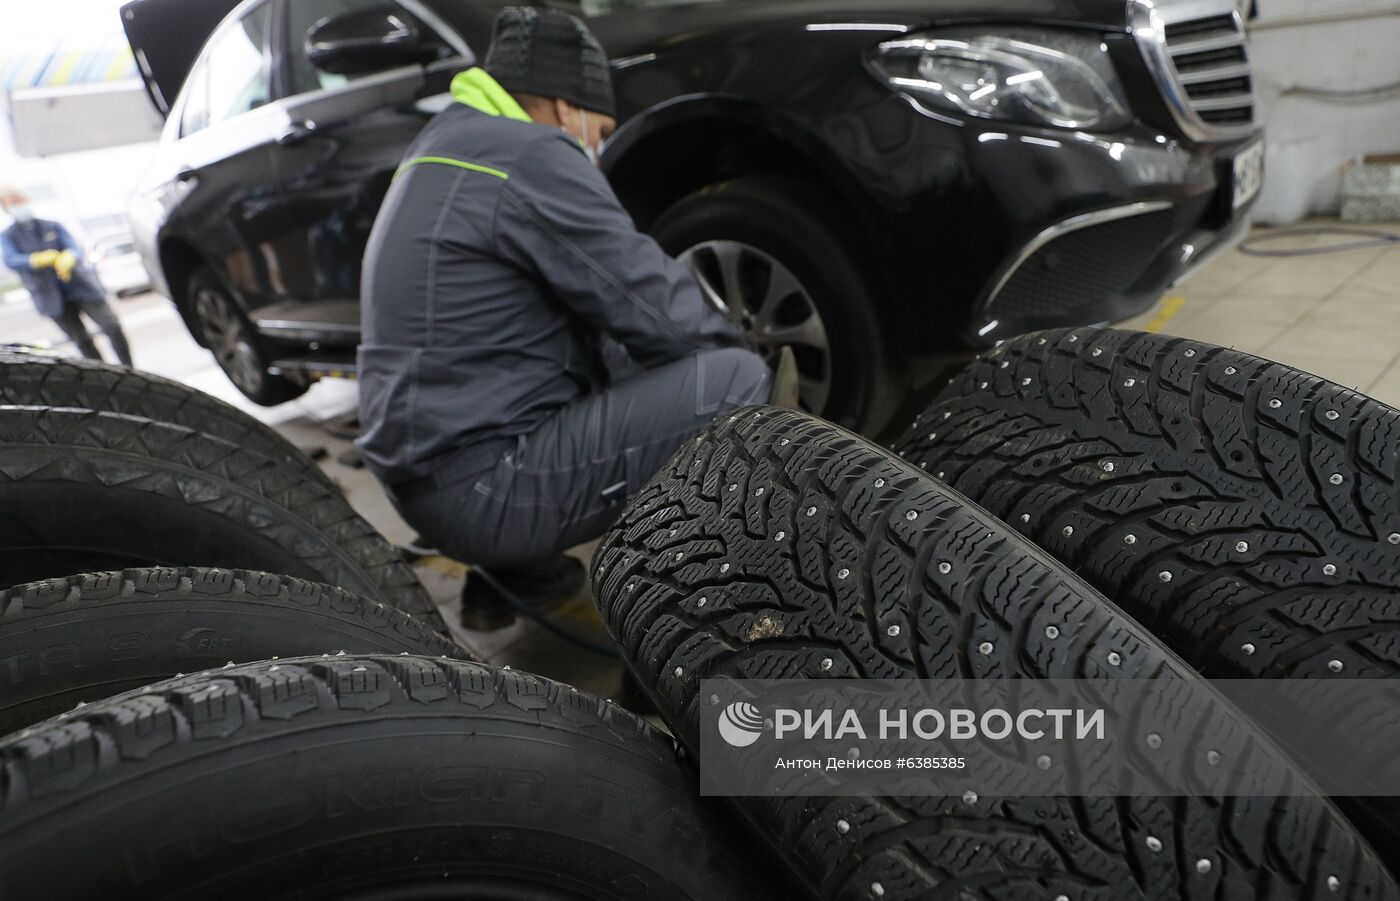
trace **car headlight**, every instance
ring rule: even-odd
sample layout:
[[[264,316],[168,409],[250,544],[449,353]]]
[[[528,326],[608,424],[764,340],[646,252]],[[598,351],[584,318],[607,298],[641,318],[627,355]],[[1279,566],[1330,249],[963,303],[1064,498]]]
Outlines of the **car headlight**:
[[[1083,32],[986,26],[945,30],[883,42],[874,49],[871,67],[898,90],[932,110],[978,117],[1079,130],[1113,131],[1131,122],[1122,90],[1101,37]]]

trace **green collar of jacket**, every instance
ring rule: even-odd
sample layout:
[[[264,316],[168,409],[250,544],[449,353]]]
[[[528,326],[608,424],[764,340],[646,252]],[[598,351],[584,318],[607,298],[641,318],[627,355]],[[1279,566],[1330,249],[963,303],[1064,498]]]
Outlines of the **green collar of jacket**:
[[[474,67],[457,74],[452,81],[450,91],[454,100],[490,115],[528,122],[533,121],[530,117],[510,94],[491,76],[482,68]]]

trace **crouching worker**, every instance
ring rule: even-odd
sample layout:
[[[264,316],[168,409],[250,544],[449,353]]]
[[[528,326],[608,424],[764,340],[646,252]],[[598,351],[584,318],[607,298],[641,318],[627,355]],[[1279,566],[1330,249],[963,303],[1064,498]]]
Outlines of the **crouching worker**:
[[[498,16],[485,67],[460,73],[452,84],[453,104],[431,121],[407,153],[371,233],[364,264],[360,368],[362,454],[406,520],[446,554],[480,568],[523,601],[540,610],[571,596],[584,582],[584,567],[561,552],[603,533],[627,499],[655,474],[681,444],[724,410],[771,399],[771,373],[724,317],[707,304],[691,274],[635,228],[595,164],[600,143],[614,128],[614,102],[606,56],[582,22],[564,12],[509,7]],[[463,624],[484,630],[510,623],[513,609],[486,579],[470,574],[463,592]],[[620,345],[633,366],[624,378],[609,377],[603,354]]]

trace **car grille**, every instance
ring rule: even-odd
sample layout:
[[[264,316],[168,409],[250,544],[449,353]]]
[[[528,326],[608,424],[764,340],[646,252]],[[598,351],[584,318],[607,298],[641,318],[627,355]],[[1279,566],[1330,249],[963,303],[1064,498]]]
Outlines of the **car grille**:
[[[1195,15],[1172,0],[1138,0],[1129,7],[1134,9],[1134,30],[1178,122],[1196,140],[1229,139],[1254,129],[1254,83],[1249,64],[1249,52],[1245,45],[1245,25],[1230,0],[1204,0],[1216,9],[1209,15]],[[1189,4],[1200,11],[1201,0]]]
[[[1173,233],[1174,211],[1162,210],[1091,226],[1063,235],[1040,248],[1022,264],[994,298],[988,311],[989,317],[1011,322],[1076,323],[1082,321],[1081,309],[1101,309],[1104,303],[1131,293]]]
[[[1224,129],[1250,127],[1254,121],[1254,92],[1243,27],[1239,15],[1232,13],[1176,22],[1168,21],[1165,28],[1165,46],[1189,110],[1206,125]]]

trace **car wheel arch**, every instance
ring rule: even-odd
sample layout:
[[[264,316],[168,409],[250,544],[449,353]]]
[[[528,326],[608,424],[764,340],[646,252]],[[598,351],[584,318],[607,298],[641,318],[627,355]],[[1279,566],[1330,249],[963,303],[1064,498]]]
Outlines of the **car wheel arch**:
[[[838,210],[857,246],[857,257],[878,286],[877,296],[884,315],[893,316],[892,285],[885,274],[889,269],[874,238],[876,214],[868,208],[855,176],[841,166],[819,139],[785,117],[759,105],[730,98],[696,98],[669,103],[650,116],[629,121],[612,141],[602,163],[621,202],[641,230],[647,231],[669,207],[692,194],[735,179],[756,176],[777,176],[802,182]]]
[[[219,281],[226,285],[226,281],[207,257],[190,242],[181,237],[166,237],[161,240],[159,247],[159,262],[170,292],[170,298],[196,342],[205,347],[205,341],[194,317],[189,287],[193,275],[202,268],[207,268],[214,272]],[[236,292],[229,291],[236,304],[241,304]]]
[[[863,230],[869,231],[869,219],[858,181],[816,134],[782,113],[752,101],[737,98],[697,95],[678,99],[628,120],[610,140],[601,164],[623,203],[643,230],[663,211],[677,200],[709,184],[750,175],[784,174],[833,187],[860,220]],[[656,166],[658,158],[668,161],[665,167]]]

